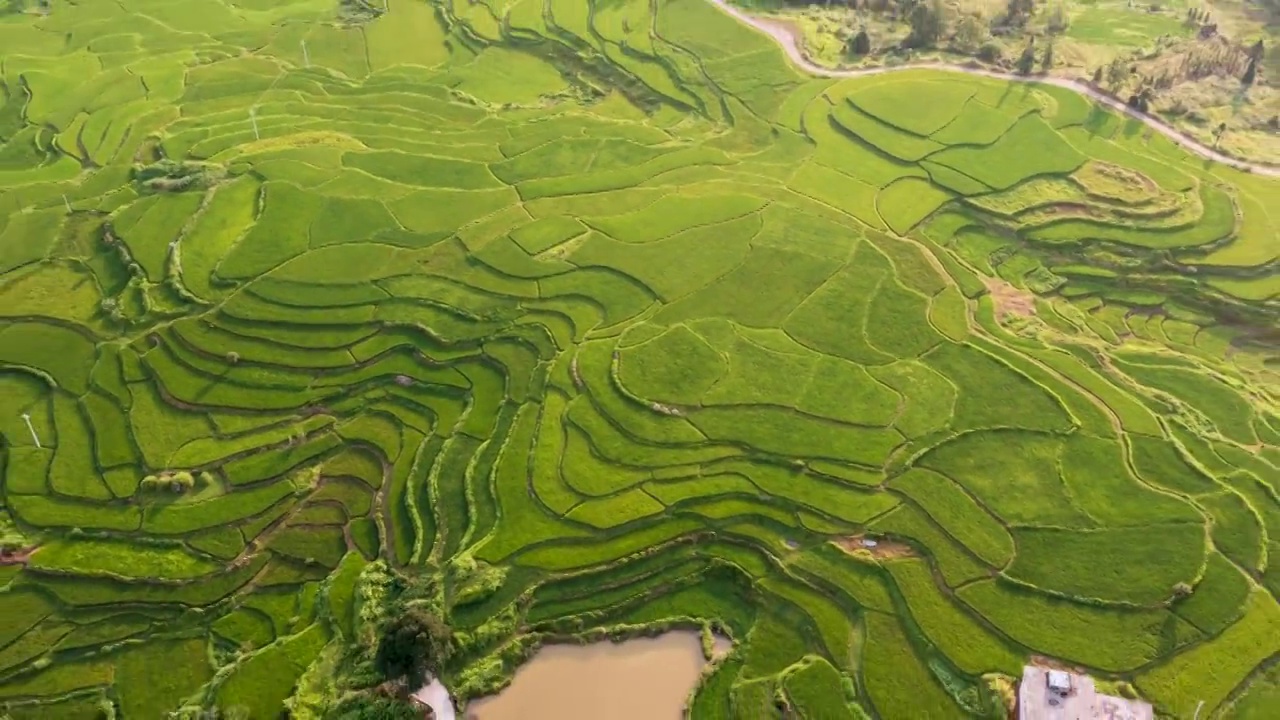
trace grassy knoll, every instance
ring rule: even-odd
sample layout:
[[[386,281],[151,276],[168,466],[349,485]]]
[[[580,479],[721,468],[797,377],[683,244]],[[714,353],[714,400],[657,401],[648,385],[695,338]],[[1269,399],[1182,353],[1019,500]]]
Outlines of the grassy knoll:
[[[0,546],[17,561],[0,565],[0,716],[143,718],[217,711],[220,717],[388,717],[376,647],[388,621],[421,609],[452,627],[451,655],[433,669],[462,701],[496,691],[547,633],[581,639],[711,625],[733,636],[734,649],[698,687],[692,717],[763,717],[777,704],[801,718],[990,717],[984,674],[1015,674],[1027,655],[1047,655],[1131,681],[1162,711],[1181,718],[1200,699],[1247,714],[1272,696],[1279,508],[1280,412],[1274,389],[1276,181],[1208,164],[1068,91],[920,70],[837,81],[804,77],[773,43],[702,0],[615,3],[430,1],[73,4],[58,0],[0,8]],[[1097,8],[1072,27],[1081,39],[1139,32]],[[876,551],[848,538],[868,535],[887,541]]]

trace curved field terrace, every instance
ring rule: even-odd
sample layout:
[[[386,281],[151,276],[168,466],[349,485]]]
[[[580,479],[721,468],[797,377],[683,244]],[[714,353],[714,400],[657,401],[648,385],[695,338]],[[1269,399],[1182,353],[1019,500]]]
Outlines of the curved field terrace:
[[[1023,667],[1032,657],[1092,674],[1105,692],[1143,698],[1168,718],[1264,717],[1274,695],[1280,637],[1280,364],[1280,180],[1215,163],[1070,89],[918,68],[848,79],[807,76],[776,43],[705,0],[281,0],[122,0],[118,3],[16,0],[0,10],[0,693],[0,715],[12,718],[413,718],[387,629],[407,617],[431,617],[431,667],[459,705],[500,690],[541,644],[700,630],[709,659],[716,633],[732,638],[688,699],[691,718],[1004,718]]]

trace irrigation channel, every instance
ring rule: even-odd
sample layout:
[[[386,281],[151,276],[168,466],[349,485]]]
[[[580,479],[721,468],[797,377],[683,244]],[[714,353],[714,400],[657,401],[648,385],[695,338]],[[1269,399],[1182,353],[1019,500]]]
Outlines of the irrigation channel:
[[[965,65],[937,62],[915,62],[892,66],[854,69],[835,69],[816,64],[803,51],[798,33],[794,28],[785,22],[755,16],[730,4],[729,0],[708,0],[727,14],[739,21],[767,35],[777,42],[796,66],[813,75],[843,78],[865,77],[906,70],[925,69],[953,72],[1013,82],[1052,85],[1073,90],[1148,126],[1196,155],[1243,171],[1265,176],[1280,177],[1280,167],[1240,160],[1219,152],[1155,117],[1138,111],[1115,98],[1083,82],[1066,78],[1042,76],[1030,77]]]
[[[586,645],[546,645],[516,672],[511,685],[497,695],[472,702],[463,715],[468,720],[597,720],[604,717],[613,720],[678,720],[684,716],[685,705],[707,663],[703,654],[701,637],[697,632],[673,631],[654,638],[636,638],[619,643],[599,642]],[[715,653],[718,657],[729,649],[728,640],[717,636]]]

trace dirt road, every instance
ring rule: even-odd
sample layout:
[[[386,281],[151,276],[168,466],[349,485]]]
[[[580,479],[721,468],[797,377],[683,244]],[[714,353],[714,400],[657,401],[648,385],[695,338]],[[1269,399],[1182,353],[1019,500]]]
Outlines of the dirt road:
[[[1280,167],[1243,161],[1228,156],[1204,144],[1157,118],[1137,111],[1114,98],[1082,82],[1064,78],[1023,76],[975,67],[944,63],[908,63],[892,67],[880,67],[850,70],[826,68],[812,62],[802,50],[795,30],[787,24],[764,18],[754,16],[732,5],[726,0],[708,0],[735,19],[768,35],[782,47],[793,63],[810,74],[839,78],[862,77],[913,69],[927,69],[947,71],[1014,82],[1042,84],[1065,88],[1085,95],[1095,101],[1143,123],[1196,155],[1231,167],[1261,175],[1280,177]]]

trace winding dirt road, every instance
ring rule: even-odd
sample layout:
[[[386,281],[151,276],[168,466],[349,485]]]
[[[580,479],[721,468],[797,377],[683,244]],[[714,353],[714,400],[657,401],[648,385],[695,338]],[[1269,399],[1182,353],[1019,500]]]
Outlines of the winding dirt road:
[[[821,66],[811,61],[801,49],[796,32],[785,23],[754,16],[732,5],[726,0],[708,0],[730,16],[767,35],[779,44],[795,65],[813,75],[842,78],[862,77],[913,69],[928,69],[963,73],[970,75],[1014,82],[1053,85],[1084,94],[1096,102],[1141,122],[1198,156],[1241,170],[1264,176],[1280,177],[1280,167],[1244,161],[1230,157],[1206,145],[1155,117],[1137,111],[1116,99],[1082,82],[1071,79],[1039,76],[1030,77],[964,65],[931,62],[909,63],[891,67],[879,67],[860,69],[834,69]]]

